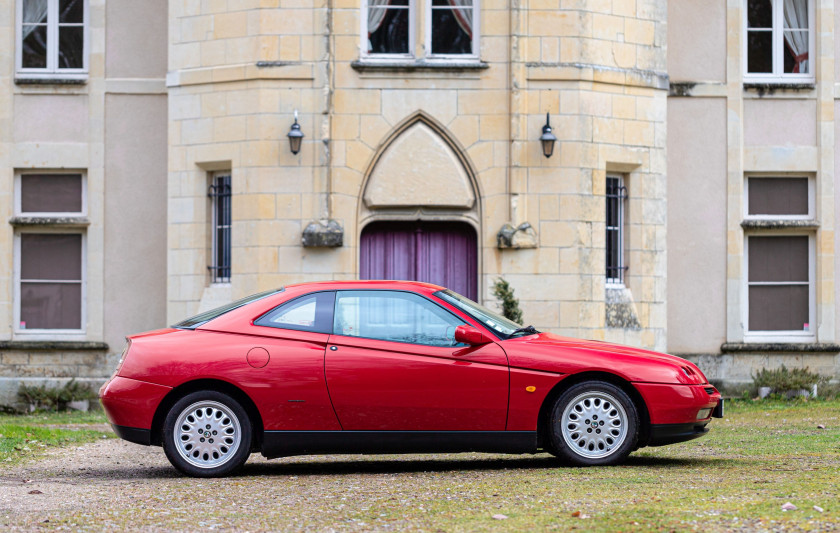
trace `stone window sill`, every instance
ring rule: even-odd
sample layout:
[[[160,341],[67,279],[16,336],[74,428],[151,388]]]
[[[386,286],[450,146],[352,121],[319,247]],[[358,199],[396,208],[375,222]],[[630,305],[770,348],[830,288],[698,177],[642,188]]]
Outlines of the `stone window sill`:
[[[74,86],[85,85],[89,82],[87,76],[81,77],[28,77],[22,74],[20,77],[16,77],[14,81],[15,85],[67,85]]]
[[[438,61],[421,59],[419,60],[356,60],[351,63],[351,67],[360,72],[420,72],[443,71],[455,71],[453,72],[483,70],[489,68],[489,64],[479,60],[451,61]]]
[[[744,91],[753,91],[757,92],[759,96],[771,95],[777,92],[801,92],[814,90],[816,86],[814,82],[792,82],[788,83],[782,82],[744,82]]]
[[[0,349],[11,350],[70,350],[89,351],[93,350],[102,351],[107,351],[109,348],[107,344],[103,342],[83,341],[16,341],[0,341]]]
[[[803,220],[799,219],[752,219],[741,222],[741,227],[745,229],[818,229],[820,225],[819,221],[812,219]]]
[[[90,225],[90,221],[87,217],[73,216],[17,216],[10,219],[9,222],[12,226],[19,227],[47,226],[52,227],[86,227]]]
[[[818,353],[836,353],[840,352],[840,344],[830,343],[757,343],[725,343],[721,345],[721,353],[745,352],[749,353],[766,352],[778,352],[795,353],[799,352]]]

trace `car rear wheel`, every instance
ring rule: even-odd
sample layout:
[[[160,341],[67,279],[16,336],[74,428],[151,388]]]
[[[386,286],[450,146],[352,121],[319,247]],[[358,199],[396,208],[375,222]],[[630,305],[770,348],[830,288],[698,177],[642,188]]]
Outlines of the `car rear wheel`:
[[[563,459],[580,466],[612,465],[623,461],[635,447],[638,439],[639,419],[635,405],[630,397],[620,388],[610,383],[599,381],[588,381],[573,386],[562,394],[556,401],[551,411],[550,428],[550,437],[553,453]]]
[[[197,477],[214,477],[227,475],[242,466],[249,456],[252,432],[251,424],[246,412],[237,401],[225,394],[214,391],[200,391],[189,394],[175,403],[169,411],[164,422],[163,435],[163,447],[166,455],[172,465],[185,474]]]

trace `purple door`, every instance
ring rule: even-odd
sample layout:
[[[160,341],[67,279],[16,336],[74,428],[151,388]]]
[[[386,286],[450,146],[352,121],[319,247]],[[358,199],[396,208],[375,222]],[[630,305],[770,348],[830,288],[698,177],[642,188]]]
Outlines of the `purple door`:
[[[475,231],[467,223],[453,222],[375,222],[365,227],[361,234],[360,279],[371,279],[413,280],[437,284],[451,289],[473,300],[477,300],[477,240]]]

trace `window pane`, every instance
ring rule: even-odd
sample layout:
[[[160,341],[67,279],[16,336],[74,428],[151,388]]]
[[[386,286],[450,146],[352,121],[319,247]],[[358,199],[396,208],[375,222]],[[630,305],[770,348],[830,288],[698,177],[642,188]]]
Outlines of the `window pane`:
[[[229,282],[231,275],[231,229],[232,225],[231,210],[231,178],[228,174],[214,176],[210,189],[209,195],[213,203],[213,243],[211,271],[212,282]]]
[[[46,51],[47,43],[47,26],[22,25],[22,62],[21,64],[23,68],[46,68],[47,62],[47,55]]]
[[[806,284],[796,286],[750,286],[749,291],[749,330],[754,331],[810,331],[809,318],[809,288]]]
[[[368,15],[368,53],[383,54],[405,54],[409,52],[408,38],[409,34],[409,9],[403,8],[378,8],[370,7]]]
[[[809,210],[808,187],[808,178],[749,178],[749,186],[748,211],[750,215],[807,215]]]
[[[82,279],[81,258],[81,244],[82,236],[78,234],[46,234],[25,233],[21,235],[21,280],[69,280],[78,281]]]
[[[60,0],[59,7],[59,23],[83,23],[84,19],[84,0]]]
[[[472,54],[472,9],[433,8],[431,16],[432,20],[431,43],[433,54]]]
[[[807,236],[762,237],[750,236],[749,241],[749,282],[809,282],[809,249]]]
[[[748,27],[751,28],[772,28],[772,0],[749,0],[747,9]]]
[[[772,32],[766,31],[748,31],[748,72],[753,73],[772,73]]]
[[[332,316],[334,304],[334,292],[328,291],[304,296],[284,304],[261,317],[255,321],[255,325],[326,333],[332,333]]]
[[[59,26],[59,68],[64,69],[78,69],[83,68],[84,28],[80,26]]]
[[[342,291],[337,294],[338,300],[335,307],[334,330],[335,334],[425,345],[448,346],[455,346],[454,331],[456,327],[465,323],[443,309],[419,296],[409,293],[378,291]]]
[[[808,29],[809,18],[808,15],[808,0],[787,0],[783,3],[784,7],[784,13],[785,29]]]
[[[82,176],[77,174],[26,174],[21,176],[21,213],[55,212],[80,213],[82,209]]]
[[[809,73],[809,37],[807,31],[785,31],[784,34],[785,45],[783,49],[784,69],[784,73],[800,73],[805,74]]]
[[[22,19],[23,23],[47,23],[48,5],[48,0],[23,0],[22,10]]]
[[[20,329],[81,329],[81,283],[21,283],[21,298]]]

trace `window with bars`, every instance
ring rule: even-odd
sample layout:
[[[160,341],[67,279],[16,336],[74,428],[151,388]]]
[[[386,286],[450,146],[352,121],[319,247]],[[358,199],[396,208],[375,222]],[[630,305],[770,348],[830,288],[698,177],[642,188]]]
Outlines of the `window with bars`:
[[[608,176],[606,184],[606,281],[608,285],[624,286],[624,279],[627,268],[625,264],[624,243],[625,206],[627,193],[622,176]]]
[[[88,4],[87,0],[17,0],[17,47],[16,60],[18,73],[28,76],[39,77],[72,77],[85,74],[87,70],[87,38]]]
[[[380,58],[392,60],[396,58],[413,59],[420,48],[428,59],[452,59],[476,58],[478,54],[478,28],[479,0],[364,0],[362,22],[362,45],[363,55],[370,59]],[[418,9],[426,9],[423,16],[424,28],[416,28],[421,18],[417,16]],[[414,42],[419,29],[423,42]]]
[[[219,172],[213,174],[208,194],[211,201],[211,230],[212,234],[211,255],[211,263],[208,267],[212,283],[230,283],[231,271],[231,177],[230,172]]]

